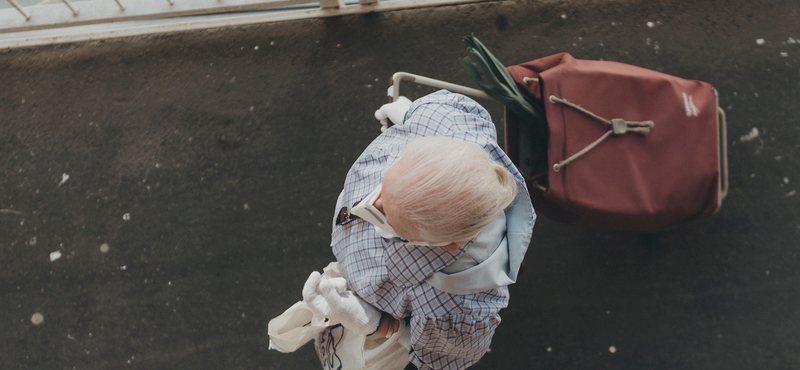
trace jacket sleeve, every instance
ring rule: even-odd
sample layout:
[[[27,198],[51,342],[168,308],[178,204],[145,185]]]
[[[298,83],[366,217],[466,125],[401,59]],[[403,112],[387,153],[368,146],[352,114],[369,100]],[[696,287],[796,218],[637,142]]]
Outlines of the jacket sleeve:
[[[457,370],[464,369],[474,364],[486,353],[490,346],[492,337],[500,321],[499,315],[484,317],[455,314],[442,317],[418,316],[411,316],[411,347],[410,360],[421,370]]]
[[[441,136],[452,137],[463,141],[474,142],[485,147],[495,146],[497,142],[497,135],[495,126],[487,110],[471,99],[463,95],[452,93],[445,90],[441,90],[416,100],[410,107],[401,129],[412,132],[419,136]]]
[[[421,288],[432,288],[412,301],[414,308],[411,314],[410,325],[410,339],[412,350],[408,357],[421,370],[459,370],[467,368],[478,361],[490,347],[491,341],[497,327],[502,322],[498,312],[508,305],[508,287],[502,287],[479,293],[467,295],[451,295],[437,290],[423,283]]]

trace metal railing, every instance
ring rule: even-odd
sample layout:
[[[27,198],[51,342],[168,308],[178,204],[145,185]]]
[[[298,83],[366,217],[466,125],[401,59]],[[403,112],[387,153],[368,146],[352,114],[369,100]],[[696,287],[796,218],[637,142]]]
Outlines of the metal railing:
[[[46,0],[29,7],[23,7],[15,0],[7,0],[17,11],[18,15],[9,9],[0,12],[0,33],[16,32],[61,27],[140,20],[180,17],[184,16],[257,10],[303,4],[319,3],[321,9],[339,8],[344,5],[341,0],[270,0],[266,1],[246,0],[101,0],[74,2],[67,0],[60,0],[60,4],[52,4],[55,0]],[[364,5],[374,4],[378,0],[360,0],[359,4]]]
[[[35,0],[5,0],[10,6],[0,10],[0,49],[151,34],[210,28],[226,27],[298,19],[316,18],[363,13],[483,1],[488,0],[346,0],[265,0],[46,0],[24,7],[20,2],[31,3]],[[106,25],[101,29],[92,26]]]

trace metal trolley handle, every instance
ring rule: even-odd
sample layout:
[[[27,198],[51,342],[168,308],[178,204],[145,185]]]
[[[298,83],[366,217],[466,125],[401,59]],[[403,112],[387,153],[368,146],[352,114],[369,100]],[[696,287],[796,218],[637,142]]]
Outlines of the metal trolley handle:
[[[718,115],[719,150],[720,160],[720,186],[718,196],[718,207],[721,207],[723,199],[727,196],[729,187],[728,163],[727,142],[727,124],[725,112],[722,108],[717,107]]]
[[[400,82],[405,81],[414,82],[418,84],[444,89],[454,92],[474,97],[494,100],[496,100],[484,92],[484,91],[435,79],[404,72],[398,72],[393,74],[391,84],[387,92],[389,102],[395,102],[400,96]]]

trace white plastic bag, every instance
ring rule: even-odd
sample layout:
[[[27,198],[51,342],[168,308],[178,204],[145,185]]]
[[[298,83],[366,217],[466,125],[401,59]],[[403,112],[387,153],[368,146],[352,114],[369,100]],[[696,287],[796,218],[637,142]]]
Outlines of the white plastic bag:
[[[340,325],[329,326],[315,337],[315,348],[324,370],[402,370],[409,363],[410,339],[410,330],[406,330],[405,320],[399,320],[400,326],[397,332],[388,339],[379,335],[366,336],[355,333]],[[343,277],[337,263],[333,262],[324,269],[323,278]]]
[[[326,318],[314,315],[313,312],[304,301],[299,301],[292,306],[283,313],[269,322],[268,327],[268,334],[270,338],[269,349],[274,349],[284,353],[293,352],[316,337],[329,326],[328,320]],[[324,270],[321,279],[329,279],[335,277],[342,277],[337,262],[331,262]]]
[[[269,322],[268,327],[268,334],[270,338],[269,349],[274,349],[286,353],[294,351],[317,336],[327,327],[326,323],[313,320],[313,314],[305,302],[299,301],[293,305],[282,314]]]
[[[323,317],[315,316],[306,303],[302,301],[296,303],[279,316],[271,320],[268,325],[268,334],[270,338],[269,349],[274,349],[285,353],[294,351],[314,338],[316,351],[325,370],[402,370],[409,362],[408,354],[410,350],[410,330],[406,330],[405,323],[402,319],[398,331],[388,339],[378,335],[366,336],[349,331],[340,324],[329,326],[329,322]],[[343,276],[337,262],[333,262],[323,269],[322,280]]]
[[[331,326],[322,331],[315,340],[315,348],[324,370],[403,370],[409,362],[409,355],[410,348],[408,339],[410,330],[406,330],[404,321],[400,319],[400,329],[388,339],[378,335],[366,336],[357,334],[348,330],[341,325]]]

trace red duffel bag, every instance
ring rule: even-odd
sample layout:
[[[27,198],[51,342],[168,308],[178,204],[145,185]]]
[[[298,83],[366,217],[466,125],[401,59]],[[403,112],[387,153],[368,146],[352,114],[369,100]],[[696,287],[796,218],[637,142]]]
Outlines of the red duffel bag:
[[[565,52],[506,68],[518,85],[543,102],[546,114],[548,132],[546,158],[527,148],[530,133],[525,126],[519,124],[510,110],[506,110],[506,152],[521,167],[546,169],[539,173],[528,173],[527,182],[537,213],[562,222],[594,228],[633,231],[653,231],[718,211],[728,191],[725,116],[719,107],[716,90],[709,83],[687,80],[642,68],[615,62],[578,60]]]

